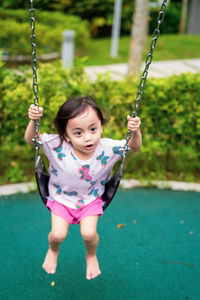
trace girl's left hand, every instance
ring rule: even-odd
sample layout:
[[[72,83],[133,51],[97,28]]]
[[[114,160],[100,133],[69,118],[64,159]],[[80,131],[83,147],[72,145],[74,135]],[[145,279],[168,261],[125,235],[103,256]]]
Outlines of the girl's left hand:
[[[133,132],[137,132],[139,130],[141,123],[141,121],[139,117],[137,116],[133,118],[129,115],[127,116],[128,124],[128,129]]]

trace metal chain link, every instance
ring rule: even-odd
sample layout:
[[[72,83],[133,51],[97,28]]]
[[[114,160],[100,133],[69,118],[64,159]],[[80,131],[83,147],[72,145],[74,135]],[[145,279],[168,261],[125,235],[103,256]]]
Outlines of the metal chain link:
[[[134,110],[131,115],[133,117],[137,116],[137,111],[143,96],[143,90],[145,86],[148,74],[149,67],[153,59],[153,53],[156,46],[157,41],[160,34],[160,26],[162,23],[164,19],[166,9],[168,0],[163,0],[159,14],[157,20],[157,26],[153,33],[153,36],[150,47],[150,51],[146,58],[144,70],[139,84],[139,88],[137,93]],[[132,133],[129,129],[126,136],[126,142],[123,148],[122,153],[122,157],[125,158],[128,154],[129,149],[128,147],[128,143],[132,135]]]
[[[30,42],[31,40],[32,56],[32,62],[31,64],[33,72],[33,84],[32,84],[34,95],[34,105],[38,107],[39,107],[38,91],[37,72],[37,67],[36,48],[36,44],[35,25],[35,19],[36,21],[35,14],[35,10],[33,6],[33,4],[34,0],[30,0],[30,7],[31,7],[29,11],[30,23],[31,33]],[[39,140],[39,130],[40,132],[39,120],[35,120],[37,121],[34,121],[35,131],[35,138],[32,139],[34,146],[36,150],[36,160],[38,156],[39,156],[41,144],[42,144]]]

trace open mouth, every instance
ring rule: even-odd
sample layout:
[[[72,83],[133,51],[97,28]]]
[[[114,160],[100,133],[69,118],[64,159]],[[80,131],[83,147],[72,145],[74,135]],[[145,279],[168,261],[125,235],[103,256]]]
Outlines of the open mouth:
[[[88,146],[87,144],[86,149],[89,150],[93,148],[93,145],[91,144],[89,145]]]

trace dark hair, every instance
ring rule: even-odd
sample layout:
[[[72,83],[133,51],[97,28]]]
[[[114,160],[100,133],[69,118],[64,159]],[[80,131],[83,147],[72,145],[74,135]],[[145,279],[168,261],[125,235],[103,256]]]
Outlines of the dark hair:
[[[87,107],[89,106],[93,108],[95,110],[100,121],[102,126],[107,122],[108,118],[106,117],[104,118],[100,109],[95,101],[89,96],[86,96],[82,97],[77,97],[71,98],[62,104],[58,111],[56,118],[54,120],[54,124],[59,135],[61,144],[65,138],[66,128],[68,120],[74,118],[84,112]]]

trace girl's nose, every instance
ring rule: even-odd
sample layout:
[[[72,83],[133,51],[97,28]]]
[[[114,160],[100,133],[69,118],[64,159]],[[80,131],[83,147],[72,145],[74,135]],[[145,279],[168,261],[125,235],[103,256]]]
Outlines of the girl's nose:
[[[85,133],[84,137],[84,141],[90,141],[91,139],[91,134],[89,133]]]

